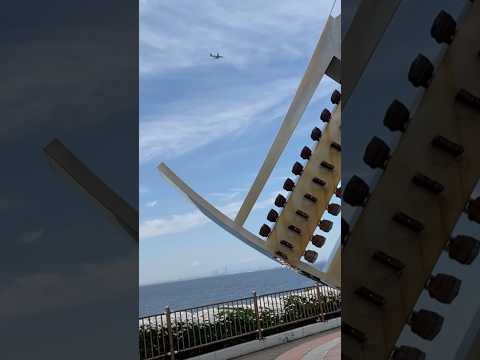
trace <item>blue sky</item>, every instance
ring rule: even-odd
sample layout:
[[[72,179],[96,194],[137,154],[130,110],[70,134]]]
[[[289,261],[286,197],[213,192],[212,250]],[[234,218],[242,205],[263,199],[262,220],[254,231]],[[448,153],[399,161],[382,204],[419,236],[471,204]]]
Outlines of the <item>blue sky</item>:
[[[196,191],[231,217],[235,216],[270,146],[307,65],[332,5],[332,1],[264,0],[260,1],[157,1],[141,0],[140,5],[140,242],[140,284],[145,284],[231,272],[276,267],[276,263],[257,253],[212,223],[160,176],[155,167],[163,161]],[[248,229],[256,234],[273,204],[273,197],[280,192],[284,178],[291,176],[290,169],[304,145],[313,145],[308,135],[314,126],[320,126],[319,113],[325,107],[332,108],[328,98],[337,84],[326,77],[320,84],[297,129],[246,223]],[[320,251],[319,261],[327,258],[338,236],[335,231],[325,248]],[[217,61],[209,57],[209,52],[220,52],[225,58]]]

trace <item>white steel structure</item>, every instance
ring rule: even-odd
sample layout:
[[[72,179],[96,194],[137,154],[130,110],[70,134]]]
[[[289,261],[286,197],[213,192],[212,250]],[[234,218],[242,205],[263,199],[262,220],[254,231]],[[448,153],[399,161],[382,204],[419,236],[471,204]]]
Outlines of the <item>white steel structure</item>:
[[[300,273],[317,281],[336,287],[340,287],[340,247],[337,248],[325,272],[321,271],[315,267],[302,261],[297,258],[293,261],[286,261],[276,256],[273,246],[267,246],[267,242],[247,230],[243,226],[290,138],[320,82],[324,75],[328,75],[338,81],[340,77],[338,73],[341,56],[341,28],[340,15],[335,17],[329,16],[308,66],[283,121],[263,164],[235,219],[231,219],[216,208],[196,193],[170,169],[163,163],[158,166],[159,172],[183,193],[204,214],[220,226],[245,243],[267,256],[294,269]],[[338,127],[335,135],[336,141],[340,142],[340,104],[337,108],[328,127]],[[340,176],[339,172],[340,156],[338,156],[337,174],[335,178],[336,183],[331,185],[330,196],[335,190]],[[324,212],[329,200],[327,197],[318,207],[320,215]]]

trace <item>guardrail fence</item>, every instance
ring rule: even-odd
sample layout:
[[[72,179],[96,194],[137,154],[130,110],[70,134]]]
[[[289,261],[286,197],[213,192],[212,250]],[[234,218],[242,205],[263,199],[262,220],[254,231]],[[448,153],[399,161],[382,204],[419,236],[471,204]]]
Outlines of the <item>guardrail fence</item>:
[[[341,308],[341,291],[325,286],[316,286],[260,295],[253,292],[252,297],[180,310],[172,311],[167,307],[164,313],[139,318],[139,338],[140,356],[141,360],[166,359],[182,359],[256,339],[260,340],[265,336],[319,321],[325,321],[330,318],[340,316]]]

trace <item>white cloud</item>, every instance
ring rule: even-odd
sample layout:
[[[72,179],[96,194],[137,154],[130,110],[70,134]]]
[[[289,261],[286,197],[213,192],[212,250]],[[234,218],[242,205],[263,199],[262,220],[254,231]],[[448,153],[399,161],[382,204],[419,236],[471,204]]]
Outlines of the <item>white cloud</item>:
[[[69,273],[42,272],[14,278],[0,287],[0,297],[2,306],[0,308],[0,319],[50,311],[97,302],[102,299],[116,299],[124,294],[136,290],[124,284],[135,284],[133,277],[137,276],[137,261],[127,260],[101,264],[92,264],[86,263]],[[112,278],[118,280],[112,282]]]
[[[132,112],[130,101],[119,101],[119,99],[129,99],[135,79],[131,62],[125,61],[122,51],[128,51],[125,43],[126,33],[121,33],[128,27],[118,22],[100,23],[92,22],[81,27],[77,24],[64,23],[61,32],[54,26],[43,26],[42,31],[43,35],[19,41],[3,42],[2,62],[6,64],[13,63],[18,71],[8,71],[3,74],[0,89],[2,96],[2,110],[9,121],[5,121],[0,128],[0,139],[13,141],[18,137],[24,137],[31,132],[36,134],[41,129],[43,134],[46,130],[57,134],[77,128],[97,127],[99,123],[106,123],[121,114]],[[101,34],[104,38],[92,40],[91,34]],[[90,54],[95,54],[95,62],[91,61],[86,65],[91,58]],[[125,86],[127,80],[132,86]],[[108,63],[109,70],[105,71]]]
[[[20,240],[20,242],[27,244],[30,244],[35,242],[43,238],[46,232],[44,228],[39,228],[41,229],[32,230],[25,233],[21,235]]]
[[[231,192],[215,192],[208,194],[209,196],[218,198],[222,200],[223,201],[232,201],[233,199],[238,197],[243,192],[235,191],[232,190]]]
[[[154,200],[155,201],[147,202],[146,205],[148,207],[155,207],[158,203],[158,201]]]
[[[200,1],[184,0],[155,2],[142,0],[140,4],[140,71],[142,75],[159,73],[196,66],[207,66],[219,63],[211,60],[208,55],[212,51],[221,53],[225,56],[220,63],[243,68],[252,63],[268,63],[275,57],[284,59],[304,57],[313,47],[312,40],[318,37],[333,1],[305,0],[301,2],[290,0],[279,1],[275,0],[248,0],[227,2],[220,0],[204,0]]]
[[[196,226],[208,223],[208,219],[199,211],[191,211],[193,212],[172,215],[167,217],[163,217],[144,221],[140,226],[140,239],[150,238],[165,235],[178,233],[187,231]]]
[[[144,185],[140,185],[139,188],[139,192],[140,194],[144,194],[150,192],[150,190],[146,187]]]
[[[156,218],[143,221],[140,225],[140,240],[185,232],[195,227],[209,223],[210,221],[205,215],[198,210],[197,210],[186,213],[170,215],[165,217]],[[242,201],[235,201],[218,208],[219,210],[231,218],[234,218],[241,206]],[[260,209],[264,209],[271,206],[275,200],[272,196],[268,198],[257,202],[254,207],[255,210]]]
[[[229,135],[238,135],[250,125],[265,118],[264,114],[268,112],[268,120],[282,115],[299,82],[297,78],[288,78],[273,81],[262,85],[258,85],[235,89],[236,94],[232,96],[212,97],[202,98],[175,103],[162,109],[158,114],[143,118],[140,124],[140,161],[143,162],[159,158],[165,159],[180,155],[206,145]]]

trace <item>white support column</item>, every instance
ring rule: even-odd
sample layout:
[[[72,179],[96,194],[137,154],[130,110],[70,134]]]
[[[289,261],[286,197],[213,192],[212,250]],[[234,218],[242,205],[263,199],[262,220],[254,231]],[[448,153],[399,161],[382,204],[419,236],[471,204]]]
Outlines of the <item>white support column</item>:
[[[333,57],[341,58],[341,26],[340,15],[335,18],[329,16],[310,62],[281,126],[264,162],[235,219],[236,223],[242,225],[244,224],[253,207],[265,185],[290,138],[327,69]]]

